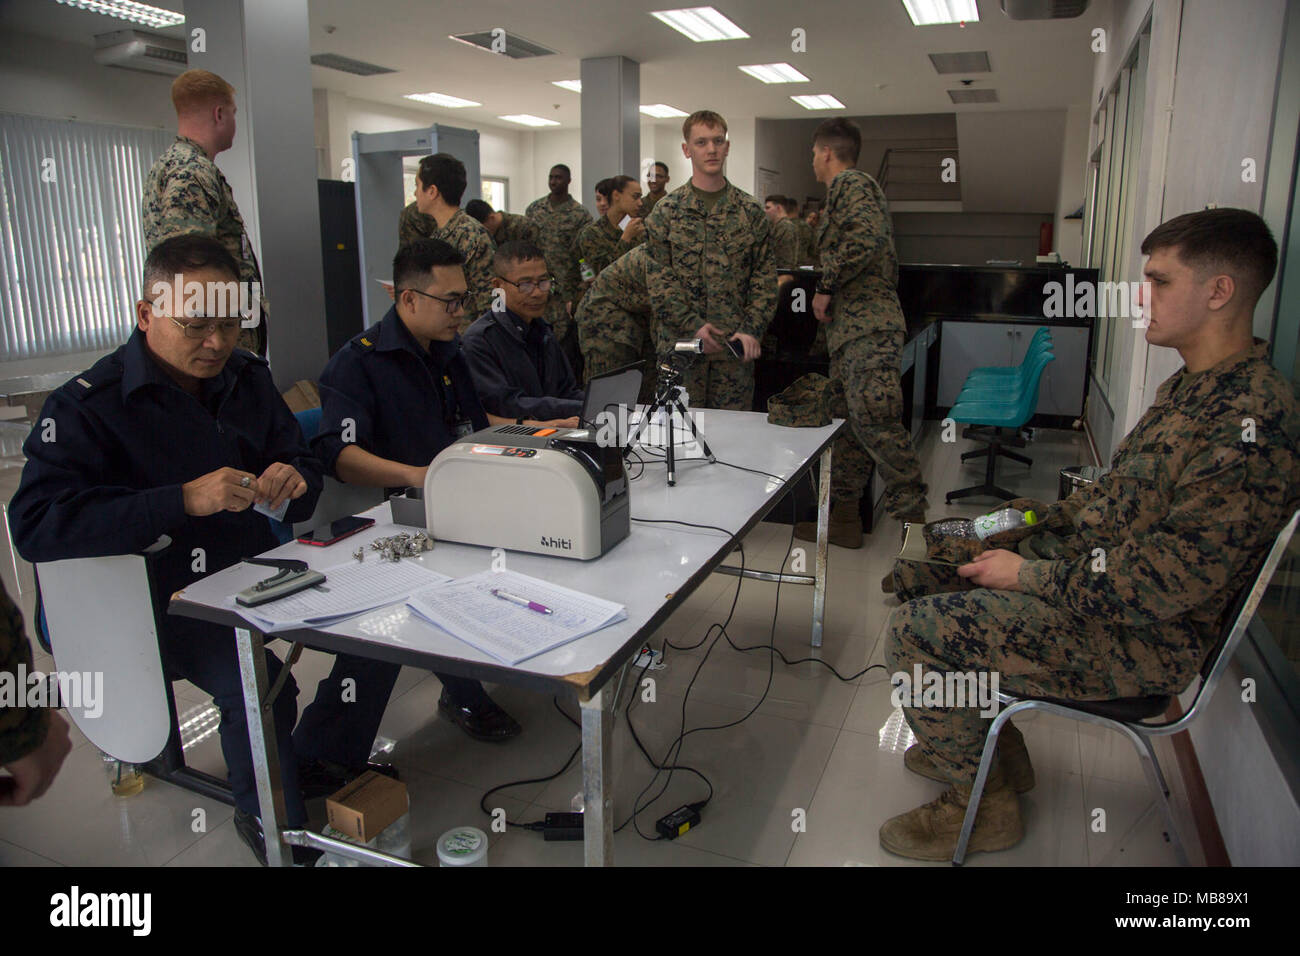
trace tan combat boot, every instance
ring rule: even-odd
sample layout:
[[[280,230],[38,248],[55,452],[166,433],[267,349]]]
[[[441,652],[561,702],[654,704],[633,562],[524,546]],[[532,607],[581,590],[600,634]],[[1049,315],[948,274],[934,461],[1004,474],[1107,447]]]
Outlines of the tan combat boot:
[[[970,794],[970,786],[955,786],[949,788],[936,800],[886,821],[879,830],[880,845],[890,853],[912,859],[938,861],[950,860],[955,852]],[[967,845],[967,853],[999,851],[1014,847],[1023,837],[1024,831],[1017,794],[1000,779],[987,785],[980,802],[974,827]]]
[[[851,549],[861,548],[863,544],[863,531],[858,502],[833,502],[830,511],[827,537],[830,544]],[[801,540],[815,542],[817,538],[817,521],[796,523],[795,536]]]
[[[1009,720],[1003,727],[998,739],[997,761],[1009,786],[1017,793],[1024,793],[1032,790],[1035,784],[1035,777],[1023,736]],[[907,769],[922,776],[942,782],[948,782],[924,752],[919,743],[915,743],[905,751],[904,764]]]

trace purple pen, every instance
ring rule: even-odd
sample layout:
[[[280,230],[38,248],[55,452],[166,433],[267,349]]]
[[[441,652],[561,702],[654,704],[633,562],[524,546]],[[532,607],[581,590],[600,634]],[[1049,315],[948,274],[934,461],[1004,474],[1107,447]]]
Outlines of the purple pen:
[[[552,609],[541,604],[499,589],[494,588],[489,590],[493,596],[536,612],[549,615],[553,613]]]

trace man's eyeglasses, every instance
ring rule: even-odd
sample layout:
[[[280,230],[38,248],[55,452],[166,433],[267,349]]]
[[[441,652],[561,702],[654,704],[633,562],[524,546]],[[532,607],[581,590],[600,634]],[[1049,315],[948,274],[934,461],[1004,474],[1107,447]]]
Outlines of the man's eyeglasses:
[[[241,320],[228,318],[212,319],[205,317],[198,317],[187,322],[183,322],[169,316],[167,317],[181,330],[186,338],[196,340],[205,339],[215,331],[224,337],[229,338],[238,334],[241,326]]]
[[[522,294],[528,295],[535,291],[539,290],[545,292],[549,292],[553,285],[554,281],[552,277],[547,277],[540,280],[527,280],[517,283],[500,276],[501,280],[517,287]]]
[[[467,292],[461,295],[444,297],[423,292],[413,288],[402,289],[396,294],[406,291],[410,291],[418,295],[433,299],[443,303],[448,313],[456,313],[462,311],[470,300],[470,293]]]

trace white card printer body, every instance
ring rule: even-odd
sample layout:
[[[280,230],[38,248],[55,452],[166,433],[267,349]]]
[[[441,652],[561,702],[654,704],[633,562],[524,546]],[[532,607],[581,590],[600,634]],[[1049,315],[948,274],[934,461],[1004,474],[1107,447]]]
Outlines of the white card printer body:
[[[426,475],[424,494],[426,526],[435,539],[588,560],[595,559],[628,535],[630,528],[629,490],[620,447],[597,445],[593,431],[545,428],[521,425],[501,425],[474,433],[444,449],[431,464]]]

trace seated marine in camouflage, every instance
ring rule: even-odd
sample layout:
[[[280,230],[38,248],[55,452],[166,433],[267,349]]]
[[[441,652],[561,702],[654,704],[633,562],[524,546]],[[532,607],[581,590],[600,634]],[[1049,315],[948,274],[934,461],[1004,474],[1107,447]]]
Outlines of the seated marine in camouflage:
[[[1300,415],[1291,387],[1270,363],[1268,343],[1252,337],[1252,312],[1276,269],[1277,249],[1265,223],[1252,211],[1224,208],[1185,214],[1161,225],[1145,238],[1147,343],[1177,349],[1186,365],[1161,384],[1154,402],[1117,449],[1107,475],[1051,506],[1019,499],[1010,505],[1035,508],[1041,521],[985,540],[986,549],[959,567],[899,561],[892,575],[902,604],[890,622],[885,655],[893,673],[998,673],[1000,690],[1019,695],[1089,700],[1178,694],[1191,685],[1222,631],[1235,598],[1257,573],[1259,563],[1300,500]],[[881,846],[898,855],[935,861],[952,857],[981,754],[989,719],[971,707],[903,707],[917,741],[903,760],[907,769],[950,785],[938,800],[886,821],[880,829]],[[1024,834],[1017,794],[1033,787],[1033,773],[1021,734],[1005,724],[968,850],[1002,850],[1016,844]]]

